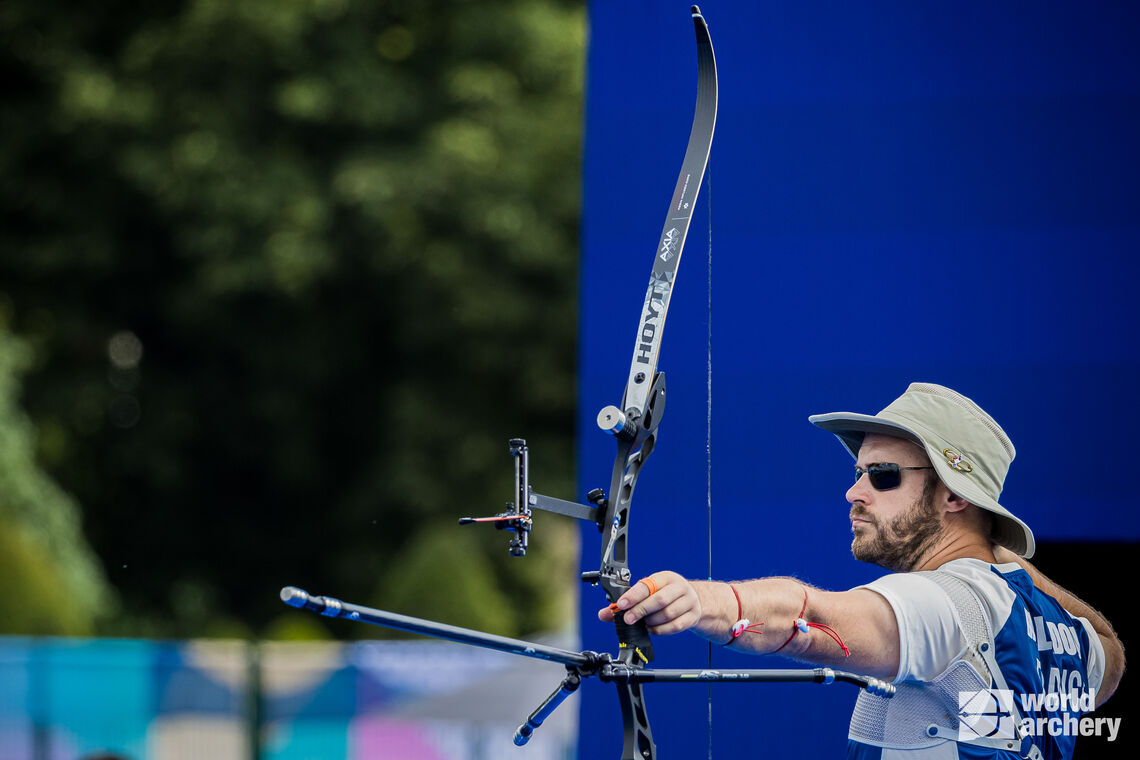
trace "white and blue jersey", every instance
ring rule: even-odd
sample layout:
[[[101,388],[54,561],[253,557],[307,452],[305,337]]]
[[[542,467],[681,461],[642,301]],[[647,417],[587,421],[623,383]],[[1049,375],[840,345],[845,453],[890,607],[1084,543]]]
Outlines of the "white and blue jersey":
[[[1037,757],[1047,760],[1071,758],[1076,737],[1093,725],[1083,714],[1092,710],[1103,677],[1105,657],[1101,642],[1087,620],[1070,616],[1056,600],[1035,588],[1029,575],[1016,564],[994,565],[975,559],[958,559],[934,571],[886,575],[865,587],[885,597],[896,615],[900,641],[899,670],[893,682],[899,690],[892,700],[861,693],[852,718],[847,757],[862,760],[936,760]]]

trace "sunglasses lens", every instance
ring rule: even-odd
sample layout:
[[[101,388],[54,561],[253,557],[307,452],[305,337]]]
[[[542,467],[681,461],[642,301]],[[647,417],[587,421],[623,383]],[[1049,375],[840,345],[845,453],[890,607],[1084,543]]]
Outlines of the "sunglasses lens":
[[[872,464],[867,470],[870,482],[873,488],[880,491],[890,490],[899,486],[901,481],[901,473],[898,465],[893,463]]]

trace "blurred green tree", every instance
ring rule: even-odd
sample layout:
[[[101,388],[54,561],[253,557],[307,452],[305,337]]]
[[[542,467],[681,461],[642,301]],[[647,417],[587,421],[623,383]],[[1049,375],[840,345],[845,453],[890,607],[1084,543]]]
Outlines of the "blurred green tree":
[[[99,565],[83,537],[78,506],[37,465],[33,457],[35,435],[31,422],[18,406],[19,371],[26,368],[31,353],[26,346],[6,332],[0,320],[0,577],[5,581],[5,593],[0,595],[0,620],[6,633],[33,635],[81,635],[93,633],[98,615],[112,613],[114,598]]]
[[[23,403],[36,426],[35,459],[83,506],[86,531],[123,603],[99,630],[126,635],[242,634],[280,628],[279,586],[289,583],[375,605],[407,604],[409,587],[443,610],[500,610],[497,632],[515,633],[562,624],[571,614],[571,584],[551,594],[550,578],[569,578],[577,550],[573,525],[554,517],[544,520],[544,538],[523,565],[506,558],[504,534],[478,531],[453,546],[454,517],[497,512],[510,490],[509,436],[529,435],[545,493],[572,495],[576,273],[584,4],[567,0],[389,0],[203,0],[75,7],[46,0],[11,0],[0,11],[0,57],[9,87],[0,116],[0,296],[9,306],[11,328],[32,350]],[[456,585],[423,576],[435,560],[455,573],[481,567]],[[488,617],[471,612],[446,620],[461,625]],[[372,635],[338,626],[336,635]]]

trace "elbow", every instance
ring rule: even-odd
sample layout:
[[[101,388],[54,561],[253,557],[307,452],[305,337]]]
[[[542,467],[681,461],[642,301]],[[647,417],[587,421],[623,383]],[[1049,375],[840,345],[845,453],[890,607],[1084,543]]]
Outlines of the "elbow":
[[[1098,708],[1108,700],[1117,689],[1126,668],[1126,659],[1123,645],[1115,635],[1106,636],[1101,633],[1100,637],[1105,653],[1105,671],[1100,688],[1097,693],[1096,704]]]

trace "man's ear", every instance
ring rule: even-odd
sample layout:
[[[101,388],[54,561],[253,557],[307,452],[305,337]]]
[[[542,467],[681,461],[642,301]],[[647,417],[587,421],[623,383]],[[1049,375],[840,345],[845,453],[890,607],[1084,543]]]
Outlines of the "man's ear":
[[[946,494],[943,500],[943,507],[946,512],[960,512],[969,506],[972,506],[970,502],[947,489]]]

